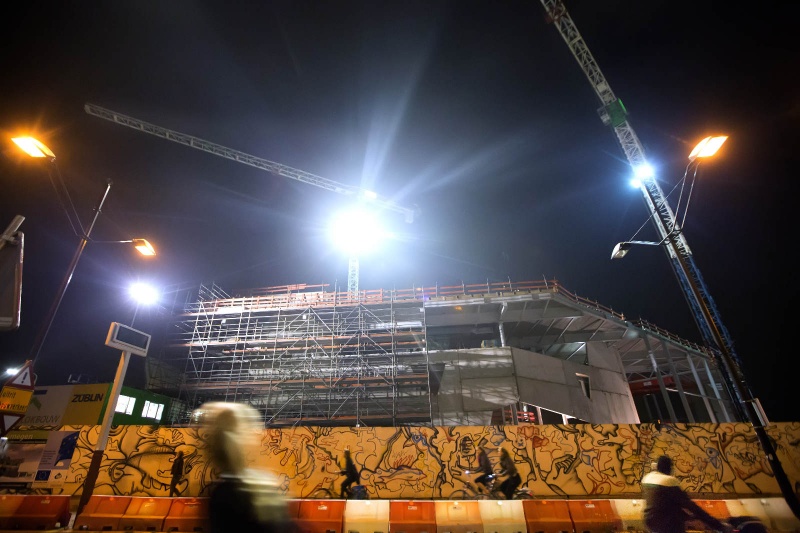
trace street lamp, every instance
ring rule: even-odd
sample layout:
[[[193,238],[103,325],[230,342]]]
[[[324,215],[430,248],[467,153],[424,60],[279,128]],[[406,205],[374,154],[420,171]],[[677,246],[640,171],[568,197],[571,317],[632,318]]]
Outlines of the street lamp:
[[[131,299],[135,301],[135,308],[132,320],[130,325],[133,326],[137,317],[140,305],[149,306],[156,304],[160,298],[160,293],[154,286],[141,282],[135,282],[130,285],[128,289],[128,293]]]
[[[102,196],[95,210],[94,216],[89,226],[84,230],[78,218],[79,225],[82,232],[81,239],[58,289],[55,297],[32,347],[29,358],[35,363],[54,320],[68,286],[72,278],[83,251],[90,240],[90,236],[110,190],[111,182],[109,181]],[[44,144],[32,137],[16,137],[11,140],[32,158],[47,158],[54,166],[56,158],[54,153]],[[155,250],[151,244],[144,239],[134,239],[126,241],[110,241],[120,243],[132,243],[137,250],[144,255],[155,256]],[[51,178],[54,186],[58,192],[55,180]]]
[[[619,259],[625,256],[633,244],[658,245],[669,245],[677,258],[679,267],[688,282],[687,288],[698,305],[702,316],[696,318],[700,327],[700,318],[704,322],[711,334],[723,364],[721,373],[740,408],[753,428],[763,451],[766,455],[785,500],[797,517],[800,506],[797,496],[787,476],[765,429],[769,422],[758,399],[754,397],[746,382],[742,369],[736,360],[723,336],[721,328],[696,282],[695,277],[690,274],[690,269],[676,242],[676,238],[682,226],[671,220],[662,221],[669,232],[661,242],[639,241],[626,241],[618,243],[612,251],[612,259]],[[727,136],[714,136],[703,139],[690,153],[687,171],[694,165],[693,185],[700,159],[713,156],[727,139]],[[652,204],[656,205],[655,200],[647,187],[642,187]],[[684,212],[684,221],[691,193],[690,188]]]
[[[702,159],[714,156],[729,137],[724,135],[718,136],[708,136],[698,143],[691,152],[688,158],[689,162],[687,166],[684,178],[689,174],[689,171],[694,164],[695,172],[692,178],[692,183],[687,197],[683,220],[685,220],[697,170],[699,163],[698,159]],[[630,240],[617,243],[612,251],[611,259],[621,259],[627,255],[633,245],[654,245],[658,246],[667,244],[671,237],[678,233],[683,224],[682,221],[680,224],[672,223],[666,225],[669,230],[669,234],[659,242]],[[639,179],[652,179],[652,170],[648,169],[640,172]],[[648,188],[642,188],[647,192],[650,200],[656,205]],[[680,209],[680,200],[677,208]]]
[[[611,255],[611,259],[621,259],[627,255],[633,245],[637,244],[640,245],[661,245],[665,243],[661,242],[640,241],[625,241],[617,243],[613,249]]]

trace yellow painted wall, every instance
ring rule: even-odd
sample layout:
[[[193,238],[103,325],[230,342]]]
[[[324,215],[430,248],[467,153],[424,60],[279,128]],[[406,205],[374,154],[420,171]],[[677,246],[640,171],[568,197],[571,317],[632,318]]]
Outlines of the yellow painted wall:
[[[640,494],[639,480],[659,455],[667,453],[674,459],[675,472],[688,492],[729,498],[780,495],[780,490],[754,433],[746,423],[663,425],[659,432],[650,424],[479,426],[376,428],[342,428],[300,427],[289,429],[265,429],[259,453],[250,459],[255,466],[267,468],[279,477],[288,498],[309,497],[322,487],[337,490],[343,478],[338,473],[343,450],[348,446],[362,471],[362,481],[372,498],[456,498],[462,496],[463,483],[473,477],[464,473],[477,467],[476,446],[482,442],[495,449],[489,453],[494,464],[499,460],[498,447],[506,448],[515,459],[524,483],[539,497],[604,497]],[[134,426],[113,427],[94,493],[142,496],[167,496],[172,458],[177,450],[184,451],[187,474],[179,487],[184,496],[206,496],[216,474],[206,460],[202,432],[197,428]],[[99,426],[64,426],[62,430],[79,431],[78,444],[62,486],[53,487],[53,493],[79,494],[99,431]],[[773,424],[767,429],[793,486],[800,487],[800,422]]]

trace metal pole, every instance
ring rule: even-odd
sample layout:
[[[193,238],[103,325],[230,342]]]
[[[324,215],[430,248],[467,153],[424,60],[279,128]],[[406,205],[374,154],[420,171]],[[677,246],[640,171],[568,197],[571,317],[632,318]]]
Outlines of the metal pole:
[[[30,353],[30,359],[35,363],[45,341],[72,277],[86,245],[87,244],[93,228],[102,210],[103,205],[110,190],[111,182],[109,181],[96,209],[93,219],[85,234],[82,237],[59,287],[48,313],[36,338]]]
[[[745,382],[742,370],[732,356],[705,300],[701,296],[700,291],[694,279],[690,274],[688,266],[675,241],[675,232],[671,232],[668,236],[668,241],[674,252],[696,300],[699,304],[704,318],[712,334],[726,371],[722,372],[723,378],[727,381],[730,388],[756,434],[762,449],[766,456],[782,494],[795,516],[800,517],[800,503],[776,453],[775,449],[757,412],[754,404],[755,400]],[[650,196],[649,190],[645,188]]]
[[[77,513],[80,514],[92,495],[96,483],[111,427],[116,407],[124,380],[131,353],[124,350],[121,355],[114,381],[106,407],[98,438],[93,452],[91,461],[83,487]]]

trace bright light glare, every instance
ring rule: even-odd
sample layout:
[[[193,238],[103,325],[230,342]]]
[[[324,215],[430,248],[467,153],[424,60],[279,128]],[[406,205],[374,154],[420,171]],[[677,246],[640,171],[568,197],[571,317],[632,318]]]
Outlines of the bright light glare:
[[[697,144],[690,154],[688,159],[692,161],[697,158],[704,158],[713,156],[727,139],[729,136],[722,135],[720,136],[710,136],[705,138]]]
[[[649,164],[645,163],[638,166],[633,169],[635,177],[639,179],[645,179],[652,178],[656,175],[653,169]]]
[[[329,230],[331,239],[338,248],[352,254],[360,254],[377,248],[384,239],[385,234],[379,222],[371,213],[360,210],[352,210],[338,214],[332,222]]]
[[[39,141],[31,137],[16,137],[11,140],[16,144],[26,153],[30,156],[36,158],[41,158],[46,157],[55,158],[55,154],[45,145]]]
[[[140,304],[147,305],[155,304],[158,300],[160,295],[157,289],[150,285],[145,283],[138,282],[131,285],[129,289],[129,295]]]
[[[18,368],[9,368],[5,371],[6,375],[15,375],[21,370]]]

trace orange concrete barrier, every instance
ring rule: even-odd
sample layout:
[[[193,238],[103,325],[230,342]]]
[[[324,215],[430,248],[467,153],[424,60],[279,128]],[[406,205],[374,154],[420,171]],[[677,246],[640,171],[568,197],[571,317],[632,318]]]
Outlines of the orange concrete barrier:
[[[481,517],[478,501],[460,500],[452,501],[435,501],[437,533],[484,533],[483,523]]]
[[[741,514],[735,514],[730,505],[731,501],[727,499],[728,506],[731,511],[731,516],[754,516],[762,520],[764,524],[770,531],[777,532],[796,532],[800,531],[800,521],[794,514],[786,501],[781,497],[768,497],[766,498],[752,498],[739,500],[745,512]]]
[[[527,533],[527,525],[521,500],[480,500],[478,503],[485,533]]]
[[[26,495],[11,494],[13,495],[0,495],[0,529],[6,530],[7,529],[14,529],[13,519],[18,508],[21,504]]]
[[[604,533],[612,531],[619,531],[623,530],[623,524],[615,509],[609,500],[603,500],[593,499],[591,500],[569,500],[568,505],[571,519],[576,533]]]
[[[745,505],[745,500],[737,500],[725,500],[730,517],[741,517],[750,516],[756,518],[765,525],[768,529],[775,529],[772,525],[769,517],[766,513],[762,505],[753,506],[752,504]]]
[[[297,528],[300,533],[342,533],[343,527],[345,504],[345,500],[341,499],[332,499],[330,500],[311,500],[301,501],[298,512],[298,517],[296,520]]]
[[[726,521],[731,517],[727,506],[725,500],[710,500],[694,499],[694,502],[711,515],[719,520]],[[702,522],[701,521],[692,519],[687,521],[686,526],[687,530],[704,531],[709,531],[709,527]]]
[[[522,500],[527,526],[528,533],[573,533],[574,527],[570,513],[568,504],[566,500]]]
[[[164,520],[169,512],[173,498],[135,497],[131,497],[131,501],[126,511],[120,520],[120,529],[124,530],[127,529],[139,531],[163,531]]]
[[[209,531],[208,512],[208,506],[209,498],[205,497],[179,497],[173,499],[163,523],[163,531],[170,532],[198,532]]]
[[[16,511],[13,520],[14,529],[36,530],[53,529],[67,526],[71,517],[70,506],[70,497],[66,495],[26,495]]]
[[[621,518],[623,529],[629,532],[644,533],[647,529],[644,524],[644,518],[643,513],[645,502],[643,499],[632,499],[625,498],[621,499],[614,499],[610,500],[617,514]]]
[[[347,500],[345,508],[343,525],[345,533],[388,533],[389,517],[389,500]]]
[[[117,530],[121,529],[119,523],[122,517],[131,501],[131,497],[127,496],[92,495],[81,512],[76,517],[73,526],[73,530],[83,530],[96,531]]]
[[[436,519],[436,509],[433,501],[397,500],[390,501],[389,522],[389,529],[390,533],[435,533],[437,530]]]
[[[299,517],[299,513],[300,505],[301,500],[297,499],[289,499],[287,501],[288,513],[291,519],[295,520]]]

